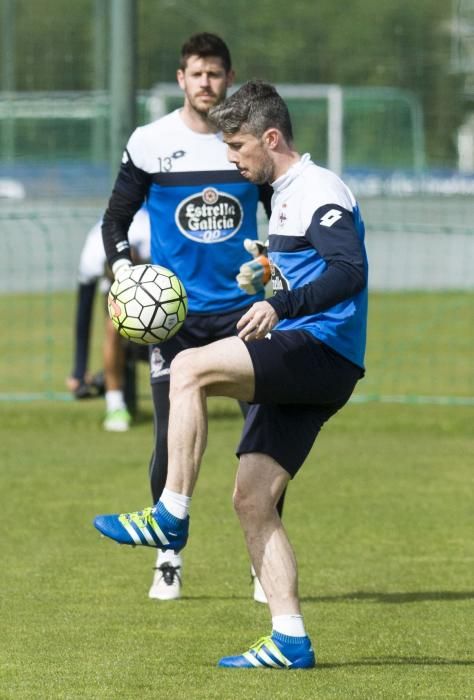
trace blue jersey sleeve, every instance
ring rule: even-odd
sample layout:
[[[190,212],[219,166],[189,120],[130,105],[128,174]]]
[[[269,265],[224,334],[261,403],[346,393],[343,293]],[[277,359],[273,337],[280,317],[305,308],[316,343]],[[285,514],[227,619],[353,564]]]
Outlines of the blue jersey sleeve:
[[[309,244],[318,251],[326,266],[325,270],[313,281],[296,289],[279,291],[267,301],[272,305],[280,319],[298,317],[322,312],[351,297],[361,291],[367,285],[367,270],[362,242],[358,234],[353,213],[337,205],[327,204],[315,211],[305,236]]]

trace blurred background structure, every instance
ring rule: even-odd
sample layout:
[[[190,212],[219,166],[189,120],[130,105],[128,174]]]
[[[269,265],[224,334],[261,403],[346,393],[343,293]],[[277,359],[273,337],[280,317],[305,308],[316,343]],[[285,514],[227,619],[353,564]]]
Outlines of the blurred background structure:
[[[0,0],[0,222],[3,250],[0,262],[0,306],[4,331],[0,343],[6,369],[0,372],[0,398],[62,397],[72,338],[73,294],[78,257],[87,231],[103,212],[128,134],[137,126],[179,105],[182,97],[174,81],[182,41],[197,30],[219,33],[231,47],[238,83],[256,77],[275,83],[291,108],[298,150],[311,152],[314,160],[339,172],[359,199],[366,223],[371,270],[371,311],[367,378],[360,385],[358,399],[474,403],[474,310],[474,0],[399,0],[395,3],[361,0],[343,6],[330,0],[316,2],[193,0],[80,0],[66,6],[59,0]]]

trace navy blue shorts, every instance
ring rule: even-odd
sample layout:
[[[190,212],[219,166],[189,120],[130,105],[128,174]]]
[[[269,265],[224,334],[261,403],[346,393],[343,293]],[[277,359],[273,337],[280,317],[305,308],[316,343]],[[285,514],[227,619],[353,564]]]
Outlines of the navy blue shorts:
[[[212,342],[236,335],[237,331],[236,325],[238,321],[251,306],[247,306],[229,313],[206,315],[188,314],[182,327],[178,333],[169,340],[158,345],[151,346],[150,353],[150,373],[151,383],[169,382],[170,365],[175,356],[181,351],[189,348],[202,347]]]
[[[248,453],[264,453],[276,460],[293,478],[305,460],[323,424],[348,401],[358,380],[363,374],[363,370],[340,355],[305,331],[273,331],[264,339],[246,343],[253,364],[255,375],[255,396],[246,418],[237,455]]]

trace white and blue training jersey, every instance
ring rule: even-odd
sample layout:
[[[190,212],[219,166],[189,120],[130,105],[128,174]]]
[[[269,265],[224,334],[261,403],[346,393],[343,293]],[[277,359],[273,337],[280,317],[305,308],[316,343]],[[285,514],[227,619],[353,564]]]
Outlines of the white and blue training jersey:
[[[269,300],[281,320],[275,328],[279,330],[298,329],[307,331],[351,362],[363,368],[366,340],[367,306],[367,280],[368,268],[364,242],[364,226],[356,200],[350,190],[334,173],[318,166],[311,161],[308,153],[272,184],[274,191],[269,231],[269,254],[274,294]]]
[[[269,213],[271,187],[259,187],[245,180],[227,158],[227,148],[220,134],[200,134],[189,129],[182,120],[179,109],[154,122],[136,129],[129,140],[110,202],[104,217],[103,234],[109,264],[128,255],[126,233],[130,218],[146,197],[151,227],[151,260],[174,271],[187,289],[190,313],[203,314],[225,313],[248,305],[262,298],[262,294],[250,295],[239,289],[235,279],[241,265],[252,257],[243,249],[244,238],[257,238],[257,206],[260,199]]]

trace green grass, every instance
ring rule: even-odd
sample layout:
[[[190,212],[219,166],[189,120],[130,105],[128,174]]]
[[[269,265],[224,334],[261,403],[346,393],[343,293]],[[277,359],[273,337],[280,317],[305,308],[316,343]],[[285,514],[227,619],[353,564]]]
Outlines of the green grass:
[[[369,306],[369,328],[367,354],[367,374],[357,391],[357,395],[371,398],[383,396],[408,397],[451,397],[456,400],[474,399],[474,364],[472,360],[472,349],[474,345],[474,325],[472,321],[473,293],[415,293],[371,294]],[[0,396],[14,395],[18,398],[30,394],[57,395],[65,391],[64,379],[71,370],[73,348],[73,325],[75,298],[71,293],[45,295],[0,295],[0,316],[7,331],[0,336],[0,356],[4,359],[0,369]],[[90,369],[95,371],[101,368],[101,355],[100,350],[103,322],[103,307],[97,297]]]
[[[73,360],[73,332],[76,299],[74,294],[65,292],[52,294],[28,294],[0,295],[0,315],[4,326],[9,331],[0,335],[0,352],[3,362],[0,371],[0,385],[2,393],[18,396],[37,394],[47,395],[65,392],[65,379],[71,371]],[[90,362],[90,371],[102,369],[101,350],[104,320],[104,310],[98,294],[95,303]]]
[[[466,293],[438,293],[421,292],[388,294],[376,293],[370,294],[367,353],[367,377],[360,384],[359,393],[369,394],[474,397],[474,366],[472,360],[472,348],[474,344],[473,295]]]
[[[0,404],[2,467],[0,471],[0,502],[2,516],[0,698],[187,699],[335,698],[339,699],[474,698],[472,639],[473,562],[472,521],[473,408],[368,404],[348,406],[326,426],[299,477],[290,486],[284,519],[300,563],[300,588],[306,624],[318,651],[319,668],[310,672],[226,671],[214,667],[220,655],[238,652],[270,629],[267,608],[251,601],[247,555],[230,499],[236,463],[233,453],[241,421],[232,403],[219,399],[212,402],[209,446],[193,501],[191,539],[185,552],[184,599],[165,604],[147,599],[155,553],[144,549],[121,548],[100,538],[90,523],[95,513],[138,508],[148,503],[147,464],[151,447],[151,418],[149,402],[142,401],[140,420],[127,435],[105,434],[101,429],[103,402]]]

